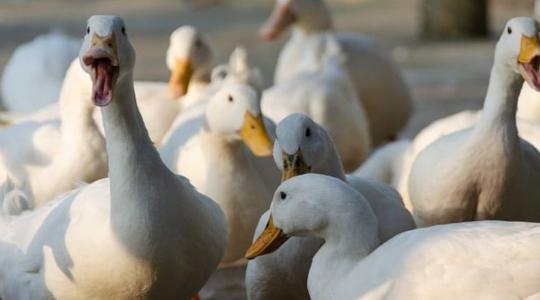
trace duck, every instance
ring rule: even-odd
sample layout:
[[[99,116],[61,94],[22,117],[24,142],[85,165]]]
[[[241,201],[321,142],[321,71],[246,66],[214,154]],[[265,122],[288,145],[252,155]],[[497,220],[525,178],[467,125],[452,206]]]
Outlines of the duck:
[[[94,107],[91,102],[92,86],[91,81],[81,67],[78,58],[70,66],[66,73],[59,100],[61,109],[59,119],[29,120],[19,122],[0,130],[0,185],[8,186],[24,192],[27,197],[23,205],[18,197],[12,197],[7,193],[0,194],[0,199],[3,198],[4,211],[10,214],[19,214],[23,208],[32,209],[42,205],[59,195],[75,188],[82,183],[89,183],[107,176],[108,167],[105,140],[92,118]]]
[[[343,54],[341,46],[333,36],[328,34],[324,40],[326,44],[324,48],[325,56],[314,58],[313,70],[303,72],[288,80],[274,85],[263,92],[261,103],[263,113],[276,123],[278,123],[292,113],[302,113],[308,115],[316,122],[325,128],[335,142],[346,171],[353,171],[367,158],[371,150],[370,124],[363,108],[356,100],[357,96],[348,74],[345,69],[343,62]]]
[[[522,17],[509,20],[496,46],[495,57],[484,107],[476,124],[472,127],[443,136],[432,143],[419,153],[413,162],[409,176],[408,191],[417,223],[421,226],[476,220],[495,219],[518,221],[540,221],[540,188],[536,183],[540,178],[540,154],[534,146],[519,137],[516,122],[517,101],[521,86],[524,81],[536,89],[540,89],[540,76],[538,72],[538,60],[540,53],[538,24],[534,19]]]
[[[385,54],[383,50],[366,37],[350,33],[336,33],[333,24],[332,16],[324,0],[276,0],[273,12],[258,33],[266,40],[276,40],[288,27],[292,27],[291,35],[279,55],[274,78],[274,83],[279,84],[313,68],[312,63],[313,59],[323,54],[328,35],[335,36],[343,48],[346,58],[345,66],[357,95],[357,99],[363,107],[369,120],[371,139],[373,146],[378,146],[389,140],[394,140],[407,123],[413,111],[413,101],[408,87],[396,64]]]
[[[321,174],[331,176],[347,183],[363,195],[377,216],[379,229],[378,237],[383,242],[402,232],[415,229],[415,223],[410,213],[404,206],[398,193],[391,187],[385,184],[365,178],[345,175],[344,171],[334,144],[331,138],[325,130],[307,116],[302,114],[292,114],[280,122],[277,127],[273,155],[276,164],[282,172],[282,181],[307,173]],[[278,249],[268,254],[264,254],[267,250],[259,247],[272,233],[273,223],[270,219],[270,211],[266,211],[260,219],[255,233],[253,245],[246,253],[246,257],[250,260],[247,266],[245,282],[248,299],[310,299],[306,283],[312,259],[323,243],[321,239],[314,237],[292,237]]]
[[[267,210],[273,191],[279,182],[279,171],[264,167],[269,163],[258,163],[257,160],[267,160],[271,162],[272,144],[273,140],[271,135],[267,130],[260,106],[256,91],[247,84],[230,83],[223,86],[213,95],[205,109],[204,125],[178,149],[178,157],[172,169],[173,171],[186,177],[199,191],[215,200],[222,208],[226,216],[229,233],[229,241],[222,262],[224,266],[234,263],[243,258],[244,253],[251,243],[251,239],[260,216]],[[268,180],[273,174],[276,180]]]
[[[256,91],[259,98],[264,87],[264,81],[260,69],[253,65],[245,48],[241,46],[237,46],[230,55],[228,63],[218,65],[211,71],[211,80],[207,87],[203,89],[198,89],[196,94],[190,94],[186,95],[198,99],[193,104],[185,108],[178,114],[162,140],[159,149],[160,154],[165,163],[171,170],[175,170],[179,152],[183,144],[200,130],[204,124],[206,108],[212,96],[223,86],[229,84],[247,84]],[[264,117],[266,127],[270,134],[273,134],[274,124]],[[270,160],[270,167],[273,168],[273,164]]]
[[[123,19],[115,16],[91,16],[79,55],[82,67],[91,79],[93,85],[91,102],[102,111],[105,130],[109,165],[109,177],[73,190],[44,206],[17,216],[1,215],[0,220],[0,294],[1,299],[103,299],[107,298],[122,299],[150,298],[157,299],[188,299],[197,293],[217,267],[227,243],[227,231],[223,212],[213,200],[196,191],[186,178],[172,173],[163,163],[149,137],[136,103],[133,81],[133,70],[135,63],[135,52],[129,40]]]
[[[268,248],[279,249],[286,246],[290,238],[299,237],[321,238],[324,242],[313,258],[307,282],[310,298],[314,300],[329,299],[479,299],[531,297],[540,293],[540,285],[538,285],[540,256],[540,225],[536,223],[500,221],[490,220],[439,225],[407,231],[397,235],[383,243],[378,236],[378,219],[365,197],[345,182],[334,177],[318,174],[305,174],[287,180],[280,185],[274,194],[271,206],[276,238],[269,242]]]
[[[38,110],[58,100],[65,74],[70,64],[77,56],[81,44],[78,40],[59,32],[52,32],[47,34],[35,37],[32,41],[19,45],[14,51],[3,70],[0,85],[2,99],[1,106],[9,112],[24,114]]]

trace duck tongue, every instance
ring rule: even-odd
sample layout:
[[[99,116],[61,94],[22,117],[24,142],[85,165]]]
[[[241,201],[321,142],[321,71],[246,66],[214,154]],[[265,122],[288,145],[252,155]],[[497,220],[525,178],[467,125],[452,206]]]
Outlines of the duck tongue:
[[[93,100],[95,105],[100,106],[106,106],[111,102],[112,98],[113,68],[109,60],[105,59],[99,59],[94,62],[95,74],[95,81],[93,87]]]
[[[526,80],[535,90],[540,91],[540,74],[533,64],[527,63],[529,64],[524,64],[522,65],[525,72],[526,73],[525,78]]]

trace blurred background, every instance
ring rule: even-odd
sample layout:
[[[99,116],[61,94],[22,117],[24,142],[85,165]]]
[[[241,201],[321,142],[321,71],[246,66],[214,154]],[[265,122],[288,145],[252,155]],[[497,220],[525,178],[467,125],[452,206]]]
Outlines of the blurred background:
[[[382,46],[400,66],[411,88],[415,101],[416,112],[402,136],[410,137],[435,119],[466,109],[477,109],[481,107],[487,86],[489,72],[493,59],[494,44],[507,19],[516,16],[533,16],[533,0],[327,0],[334,14],[335,25],[338,31],[347,31],[365,34]],[[52,0],[0,0],[0,71],[4,67],[16,46],[38,35],[57,30],[75,37],[83,37],[87,17],[96,14],[112,14],[122,16],[126,22],[129,36],[137,51],[136,79],[167,81],[169,73],[165,64],[165,54],[170,33],[178,26],[188,24],[193,25],[206,35],[216,54],[219,63],[226,61],[231,51],[238,45],[246,46],[252,62],[262,70],[267,85],[271,84],[274,66],[280,49],[289,36],[284,35],[275,43],[263,42],[257,35],[257,30],[272,10],[274,0]],[[245,299],[243,288],[243,266],[219,271],[212,279],[201,294],[203,299]]]

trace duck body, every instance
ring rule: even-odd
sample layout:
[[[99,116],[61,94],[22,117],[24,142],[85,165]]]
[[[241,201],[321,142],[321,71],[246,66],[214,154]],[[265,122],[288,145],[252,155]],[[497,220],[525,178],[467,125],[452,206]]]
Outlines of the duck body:
[[[188,178],[200,192],[215,200],[226,213],[228,226],[230,232],[228,246],[223,259],[224,263],[234,262],[241,257],[250,244],[258,220],[261,215],[269,206],[272,192],[260,175],[252,158],[241,141],[231,144],[205,131],[189,142],[181,152],[177,168],[178,172]]]
[[[372,144],[375,146],[395,137],[400,130],[405,127],[412,112],[412,100],[408,88],[397,67],[384,53],[381,49],[376,46],[365,37],[352,34],[336,34],[331,31],[313,32],[306,32],[300,29],[294,29],[291,37],[281,52],[279,57],[274,81],[278,84],[291,79],[296,75],[306,71],[309,65],[303,62],[309,57],[321,55],[321,45],[327,35],[334,35],[343,50],[345,58],[344,67],[349,76],[359,102],[363,108],[369,124],[369,128]]]
[[[540,261],[537,250],[540,246],[539,236],[540,228],[537,224],[531,223],[492,221],[479,221],[435,226],[411,231],[399,235],[380,246],[367,256],[359,261],[346,277],[330,274],[342,279],[337,288],[336,299],[457,299],[486,299],[522,297],[533,297],[540,293],[538,282],[540,275],[537,266]],[[311,281],[315,283],[317,277],[314,272]]]
[[[2,100],[2,104],[5,109],[11,112],[28,113],[39,109],[57,101],[62,85],[65,73],[73,59],[76,57],[80,44],[77,40],[60,33],[50,33],[50,34],[39,36],[32,41],[19,46],[14,52],[4,69],[1,80]]]

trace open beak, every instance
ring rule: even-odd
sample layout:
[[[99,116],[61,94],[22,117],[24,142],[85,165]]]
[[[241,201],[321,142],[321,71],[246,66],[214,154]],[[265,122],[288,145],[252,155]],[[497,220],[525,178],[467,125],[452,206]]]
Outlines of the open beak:
[[[520,52],[518,58],[518,68],[522,76],[527,83],[533,88],[538,91],[540,91],[540,76],[539,72],[540,62],[540,47],[538,37],[530,37],[522,35],[521,39],[521,43]]]
[[[260,29],[258,34],[264,39],[270,41],[275,39],[285,30],[298,19],[296,14],[293,10],[291,6],[290,1],[278,1],[271,15]]]
[[[244,256],[245,258],[249,259],[253,259],[259,256],[270,253],[278,249],[282,244],[286,242],[289,237],[282,232],[284,231],[274,226],[272,215],[270,215],[268,222],[265,229],[253,244],[249,247]]]
[[[262,114],[255,116],[249,112],[245,112],[243,124],[240,130],[240,135],[243,141],[253,154],[257,156],[268,156],[272,154],[272,149],[273,143],[266,131],[263,119]]]
[[[173,68],[169,83],[169,89],[172,97],[177,98],[183,96],[187,93],[188,88],[193,72],[192,63],[190,59],[176,59],[175,62],[174,68]]]
[[[94,33],[92,38],[91,47],[84,55],[82,59],[84,64],[92,70],[91,75],[93,83],[92,98],[95,105],[100,106],[107,106],[112,100],[113,92],[119,73],[119,66],[117,48],[115,33],[104,37],[102,37]]]
[[[303,158],[303,154],[300,148],[292,156],[283,151],[282,154],[283,161],[282,182],[293,177],[312,172],[311,171],[311,167],[307,165]]]

